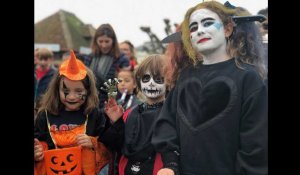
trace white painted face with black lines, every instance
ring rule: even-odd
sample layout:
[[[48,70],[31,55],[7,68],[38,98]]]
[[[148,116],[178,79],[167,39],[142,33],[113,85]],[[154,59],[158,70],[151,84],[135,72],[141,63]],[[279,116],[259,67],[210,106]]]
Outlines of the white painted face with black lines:
[[[197,51],[201,53],[205,52],[210,51],[210,52],[221,47],[226,47],[226,40],[224,31],[224,27],[222,22],[218,15],[214,12],[210,10],[206,9],[198,9],[193,12],[190,17],[189,25],[190,35],[192,45]]]
[[[142,93],[148,98],[157,98],[162,96],[165,95],[166,87],[164,82],[163,77],[159,76],[158,78],[157,76],[153,78],[153,74],[152,76],[149,72],[146,72],[144,75],[140,80]]]

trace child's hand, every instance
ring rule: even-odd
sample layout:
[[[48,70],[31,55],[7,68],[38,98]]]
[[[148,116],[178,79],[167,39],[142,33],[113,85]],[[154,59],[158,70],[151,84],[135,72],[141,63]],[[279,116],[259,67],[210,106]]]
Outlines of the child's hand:
[[[34,138],[34,159],[35,161],[39,161],[43,160],[44,157],[43,148],[42,144],[40,143],[38,139]]]
[[[111,97],[108,100],[108,102],[105,102],[105,112],[108,116],[112,122],[115,122],[123,115],[124,111],[122,106],[121,105],[117,105],[117,103],[115,99]]]
[[[162,168],[164,169],[160,169],[157,174],[158,175],[174,175],[174,171],[168,168]]]
[[[106,91],[108,95],[108,97],[111,97],[116,98],[117,92],[117,85],[119,82],[120,81],[116,78],[112,79],[108,79],[108,81],[104,83],[104,87],[102,87],[99,89]]]
[[[78,145],[89,148],[93,148],[93,145],[91,140],[89,136],[85,134],[78,134],[76,137],[76,141],[77,145]]]

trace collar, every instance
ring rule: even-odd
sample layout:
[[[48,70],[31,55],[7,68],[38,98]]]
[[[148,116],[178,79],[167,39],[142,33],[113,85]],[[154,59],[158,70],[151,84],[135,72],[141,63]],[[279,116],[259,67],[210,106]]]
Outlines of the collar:
[[[150,105],[145,103],[140,104],[138,107],[139,107],[138,111],[141,113],[147,110],[150,110],[159,108],[163,106],[164,101],[160,101],[162,102],[155,103]]]

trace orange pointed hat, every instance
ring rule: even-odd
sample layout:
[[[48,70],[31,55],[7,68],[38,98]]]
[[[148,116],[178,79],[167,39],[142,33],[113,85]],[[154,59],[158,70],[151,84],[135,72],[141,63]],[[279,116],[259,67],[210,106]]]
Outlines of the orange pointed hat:
[[[74,50],[70,50],[70,58],[69,58],[62,63],[59,69],[59,74],[64,76],[71,80],[81,80],[85,78],[87,73],[86,67],[85,66],[81,61],[77,59],[73,51]]]

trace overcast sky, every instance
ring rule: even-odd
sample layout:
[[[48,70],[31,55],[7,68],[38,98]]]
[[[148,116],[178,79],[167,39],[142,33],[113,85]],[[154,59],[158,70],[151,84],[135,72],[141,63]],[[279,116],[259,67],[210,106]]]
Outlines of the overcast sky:
[[[203,0],[34,0],[34,22],[36,23],[55,13],[61,9],[73,13],[85,24],[92,24],[94,28],[98,28],[102,23],[110,23],[114,29],[117,35],[118,41],[129,40],[136,46],[138,46],[149,40],[148,35],[140,30],[140,26],[151,26],[151,31],[157,35],[159,39],[163,39],[166,35],[164,31],[165,25],[163,19],[168,18],[173,27],[173,23],[180,23],[183,19],[185,12],[191,7],[202,1]],[[256,14],[261,9],[268,7],[268,0],[229,0],[230,3],[235,6],[242,6],[249,10],[252,14]],[[227,0],[220,0],[218,1],[223,3]]]

